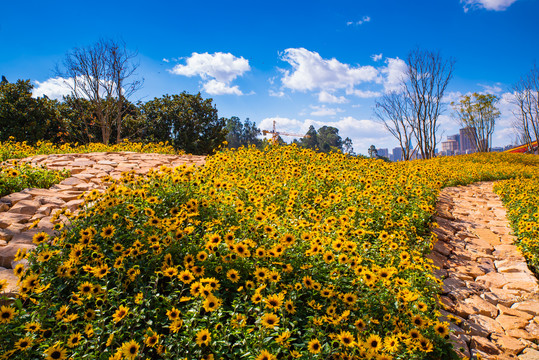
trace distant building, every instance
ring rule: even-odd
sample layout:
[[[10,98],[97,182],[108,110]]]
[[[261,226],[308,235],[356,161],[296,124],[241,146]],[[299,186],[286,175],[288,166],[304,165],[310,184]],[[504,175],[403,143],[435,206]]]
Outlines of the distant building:
[[[389,158],[389,152],[387,148],[381,148],[377,150],[377,154],[384,157]]]
[[[442,155],[453,155],[459,152],[459,144],[457,140],[451,139],[450,140],[448,136],[448,140],[441,143],[442,147]]]
[[[476,147],[474,143],[473,135],[475,132],[475,128],[471,127],[467,127],[459,130],[460,140],[460,149],[459,149],[461,154],[468,154],[477,151]]]
[[[393,153],[393,161],[401,161],[403,157],[402,149],[399,147],[395,147],[393,150],[392,155]]]

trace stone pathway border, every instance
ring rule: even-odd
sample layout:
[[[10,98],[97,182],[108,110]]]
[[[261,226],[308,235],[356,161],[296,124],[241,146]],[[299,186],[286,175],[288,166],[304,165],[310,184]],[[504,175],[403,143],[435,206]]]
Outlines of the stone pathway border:
[[[539,284],[533,273],[529,270],[525,260],[518,248],[513,244],[514,240],[502,201],[492,190],[493,182],[486,182],[466,186],[445,188],[438,199],[436,223],[440,226],[433,230],[439,238],[429,258],[441,269],[435,271],[438,278],[443,280],[442,306],[446,309],[442,313],[444,320],[454,319],[452,339],[461,356],[488,359],[500,359],[539,360]]]
[[[102,191],[107,187],[102,179],[108,176],[119,178],[123,172],[132,171],[139,174],[146,174],[150,169],[162,166],[174,167],[185,164],[199,166],[204,164],[205,156],[185,155],[172,155],[126,152],[97,152],[84,154],[40,155],[17,160],[21,162],[56,170],[67,169],[71,170],[71,176],[49,189],[27,189],[0,198],[0,280],[5,279],[8,283],[6,295],[13,296],[17,288],[17,278],[13,275],[14,257],[19,248],[33,249],[35,246],[32,242],[34,234],[40,232],[53,233],[52,215],[58,210],[66,208],[74,212],[83,201],[80,197],[86,192],[95,189]],[[29,228],[35,220],[40,220],[38,225],[29,231]]]

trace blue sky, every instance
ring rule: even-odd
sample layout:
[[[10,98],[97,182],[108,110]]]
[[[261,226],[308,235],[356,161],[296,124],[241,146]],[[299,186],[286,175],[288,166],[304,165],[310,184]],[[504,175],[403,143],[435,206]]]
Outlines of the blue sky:
[[[158,96],[186,91],[213,98],[220,116],[249,118],[266,130],[276,118],[278,130],[304,133],[311,124],[317,128],[326,124],[338,127],[342,137],[352,138],[356,152],[365,154],[371,143],[380,148],[397,146],[397,142],[374,121],[373,108],[376,97],[391,89],[402,72],[403,60],[411,49],[441,50],[442,56],[456,59],[454,76],[447,91],[447,100],[455,100],[462,94],[477,91],[494,92],[502,98],[499,106],[502,112],[494,137],[494,146],[509,144],[514,138],[511,123],[510,86],[529,70],[539,57],[539,0],[445,0],[411,1],[388,0],[324,1],[257,1],[178,1],[174,2],[148,1],[113,2],[95,1],[90,5],[85,2],[64,1],[42,2],[33,1],[4,3],[0,25],[0,72],[10,80],[31,79],[36,87],[36,96],[46,94],[50,97],[60,97],[66,91],[52,71],[70,49],[91,45],[101,37],[123,39],[129,49],[138,51],[139,68],[138,76],[144,78],[144,86],[132,99],[146,101]],[[441,119],[440,139],[457,132],[458,128],[449,108]]]

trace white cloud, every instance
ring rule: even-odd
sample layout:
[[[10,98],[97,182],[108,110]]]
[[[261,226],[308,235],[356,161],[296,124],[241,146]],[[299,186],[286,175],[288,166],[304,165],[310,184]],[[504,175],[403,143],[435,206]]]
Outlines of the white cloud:
[[[382,53],[378,54],[375,54],[371,55],[371,58],[374,59],[372,60],[376,62],[382,59],[383,55]]]
[[[478,8],[483,8],[487,10],[502,11],[506,10],[510,6],[518,0],[460,0],[464,5],[464,10],[466,13],[469,9]]]
[[[369,90],[366,91],[355,89],[351,91],[346,91],[347,95],[354,95],[360,98],[373,98],[378,97],[382,95],[380,92],[371,91]]]
[[[315,111],[313,111],[309,114],[312,116],[333,116],[337,114],[339,112],[345,111],[339,108],[329,108],[324,105],[320,106],[312,105],[311,108]]]
[[[361,20],[357,21],[358,22],[349,21],[346,23],[348,26],[355,25],[362,25],[364,23],[370,22],[371,20],[372,19],[368,16],[363,16]]]
[[[276,97],[284,97],[285,95],[286,94],[282,91],[275,91],[271,89],[269,91],[269,96]]]
[[[398,58],[387,58],[385,62],[387,65],[385,68],[381,69],[381,73],[384,75],[383,84],[385,92],[395,91],[399,91],[403,88],[401,88],[402,79],[406,76],[407,66],[405,62],[397,57]]]
[[[71,93],[71,88],[68,83],[72,85],[74,81],[70,78],[66,79],[58,77],[56,78],[50,78],[42,82],[35,80],[35,86],[33,90],[33,97],[41,97],[45,95],[51,99],[55,99],[60,100]]]
[[[502,92],[501,83],[495,83],[494,85],[490,85],[478,84],[480,86],[484,89],[484,92],[494,94],[498,94]]]
[[[205,53],[200,54],[195,52],[186,61],[185,65],[179,64],[175,66],[169,71],[174,74],[191,77],[200,76],[204,82],[203,89],[213,95],[229,94],[242,95],[242,93],[237,86],[230,86],[231,82],[246,72],[250,71],[249,61],[242,57],[237,57],[229,53],[218,52],[213,54]]]
[[[324,103],[345,103],[349,101],[344,97],[342,96],[336,96],[326,91],[321,91],[318,95],[318,101]]]
[[[230,94],[237,95],[243,95],[242,91],[240,90],[238,86],[229,86],[225,83],[213,79],[203,84],[203,90],[211,95],[226,95]]]
[[[302,48],[290,48],[285,50],[280,59],[287,62],[293,67],[292,71],[286,70],[282,70],[283,74],[282,80],[283,86],[292,90],[305,91],[319,90],[330,91],[347,88],[351,89],[362,82],[375,81],[378,75],[378,71],[373,66],[360,66],[354,67],[340,62],[334,58],[330,59],[323,59],[317,52],[313,52]]]
[[[171,61],[169,59],[165,58],[163,58],[162,61],[166,63],[169,63]]]

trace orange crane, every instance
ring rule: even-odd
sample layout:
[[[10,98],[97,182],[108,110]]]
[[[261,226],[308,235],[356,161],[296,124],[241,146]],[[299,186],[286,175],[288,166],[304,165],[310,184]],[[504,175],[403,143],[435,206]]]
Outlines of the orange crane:
[[[264,135],[268,134],[272,134],[272,143],[273,145],[277,144],[277,139],[278,141],[279,136],[283,135],[284,136],[291,136],[303,138],[304,137],[310,137],[310,135],[304,135],[291,133],[281,132],[277,132],[276,129],[276,122],[277,121],[273,120],[273,129],[272,131],[266,130],[261,130]]]

